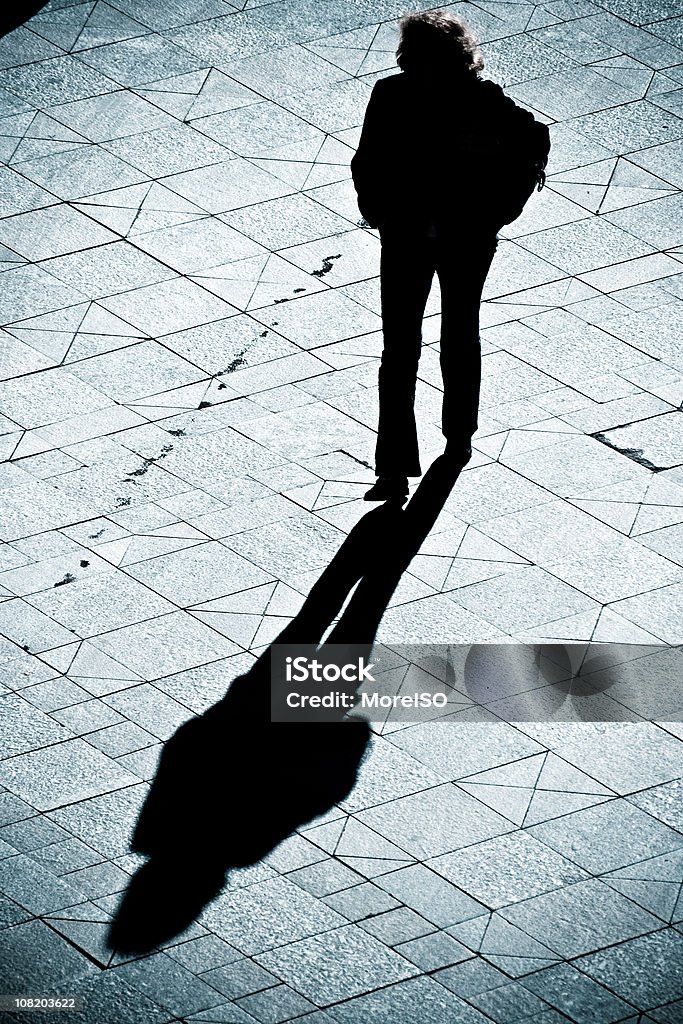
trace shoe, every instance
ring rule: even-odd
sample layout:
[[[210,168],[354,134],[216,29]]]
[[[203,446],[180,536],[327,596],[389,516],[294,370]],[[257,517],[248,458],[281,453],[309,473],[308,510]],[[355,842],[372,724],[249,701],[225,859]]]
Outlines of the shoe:
[[[409,490],[407,477],[403,476],[379,476],[376,482],[364,495],[364,500],[369,501],[387,501],[393,499],[401,499],[407,497]]]
[[[458,444],[449,442],[446,446],[444,456],[448,461],[454,465],[463,466],[468,463],[472,456],[472,449],[470,445]]]

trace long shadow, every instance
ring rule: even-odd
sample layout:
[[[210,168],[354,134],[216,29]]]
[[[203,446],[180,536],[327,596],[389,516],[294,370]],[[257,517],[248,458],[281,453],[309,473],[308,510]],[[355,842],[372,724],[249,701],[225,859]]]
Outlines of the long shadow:
[[[299,827],[330,809],[349,795],[370,740],[371,731],[366,721],[326,721],[322,723],[271,722],[271,648],[267,649],[248,672],[233,681],[224,698],[201,715],[183,724],[164,746],[157,773],[134,830],[131,848],[149,858],[132,878],[109,931],[108,945],[124,954],[145,952],[181,933],[224,886],[228,870],[255,864]],[[309,594],[300,611],[274,642],[302,645],[302,653],[325,652],[318,646],[356,583],[357,587],[325,644],[353,643],[355,654],[370,654],[379,623],[402,575],[437,519],[461,469],[441,457],[430,467],[406,508],[390,502],[369,512],[356,524]]]
[[[26,22],[43,8],[47,4],[47,0],[15,0],[15,2],[5,8],[0,14],[0,38],[14,30]]]

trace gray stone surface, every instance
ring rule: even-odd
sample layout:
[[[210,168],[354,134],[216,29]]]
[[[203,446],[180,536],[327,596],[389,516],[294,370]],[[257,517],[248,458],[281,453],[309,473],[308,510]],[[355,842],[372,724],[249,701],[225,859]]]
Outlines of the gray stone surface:
[[[347,925],[294,943],[257,957],[258,962],[276,973],[307,997],[323,1005],[376,989],[379,982],[390,983],[418,974],[418,968],[355,925]]]
[[[515,676],[497,694],[465,692],[453,721],[377,726],[352,793],[251,867],[234,872],[197,921],[165,948],[131,960],[105,949],[106,928],[139,858],[130,854],[130,838],[163,744],[183,722],[211,707],[287,624],[366,507],[359,499],[371,479],[381,338],[378,236],[361,224],[348,169],[373,81],[394,71],[398,16],[429,5],[388,0],[135,2],[54,0],[0,41],[0,716],[0,958],[6,985],[23,993],[83,995],[85,1024],[255,1023],[359,1024],[679,1022],[682,1016],[683,732],[677,721],[582,721],[547,688],[528,702]],[[471,21],[483,44],[487,72],[549,124],[553,143],[546,188],[502,234],[482,303],[483,387],[475,454],[390,602],[379,629],[384,641],[453,642],[681,644],[683,614],[681,389],[683,38],[680,5],[665,0],[558,0],[542,5],[480,2],[452,7]],[[428,301],[416,413],[425,467],[441,450],[437,286]],[[617,707],[649,717],[647,668],[582,707],[609,719]],[[244,780],[225,779],[229,796]]]

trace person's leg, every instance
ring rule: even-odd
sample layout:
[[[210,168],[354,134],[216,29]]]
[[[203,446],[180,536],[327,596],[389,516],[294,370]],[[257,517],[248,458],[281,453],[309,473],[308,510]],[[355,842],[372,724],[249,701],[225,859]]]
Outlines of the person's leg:
[[[440,355],[444,389],[442,417],[442,429],[447,442],[447,453],[466,462],[469,457],[471,439],[477,428],[481,372],[481,349],[479,335],[479,314],[482,291],[497,245],[496,236],[481,239],[443,238],[438,243],[437,268],[441,289],[442,317]]]
[[[435,269],[434,244],[426,235],[387,229],[382,231],[381,276],[381,299],[384,345],[379,373],[379,419],[375,461],[376,472],[379,477],[405,477],[421,475],[414,409],[416,379],[420,355],[422,320]]]

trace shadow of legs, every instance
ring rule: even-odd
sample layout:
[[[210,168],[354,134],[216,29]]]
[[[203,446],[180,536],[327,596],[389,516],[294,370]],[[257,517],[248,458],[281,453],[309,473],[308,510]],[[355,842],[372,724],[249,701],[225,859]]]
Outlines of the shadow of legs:
[[[233,681],[224,698],[201,715],[183,724],[165,745],[156,775],[133,834],[132,849],[151,858],[132,878],[109,932],[109,946],[127,953],[148,951],[183,931],[224,886],[226,870],[257,863],[297,828],[327,811],[350,793],[371,735],[366,722],[274,723],[270,721],[271,677],[269,648],[246,674]],[[433,463],[405,510],[391,503],[368,512],[356,525],[312,589],[297,617],[279,634],[276,644],[294,643],[313,654],[356,582],[361,581],[327,642],[372,645],[380,620],[402,575],[438,517],[458,475],[443,458]]]

